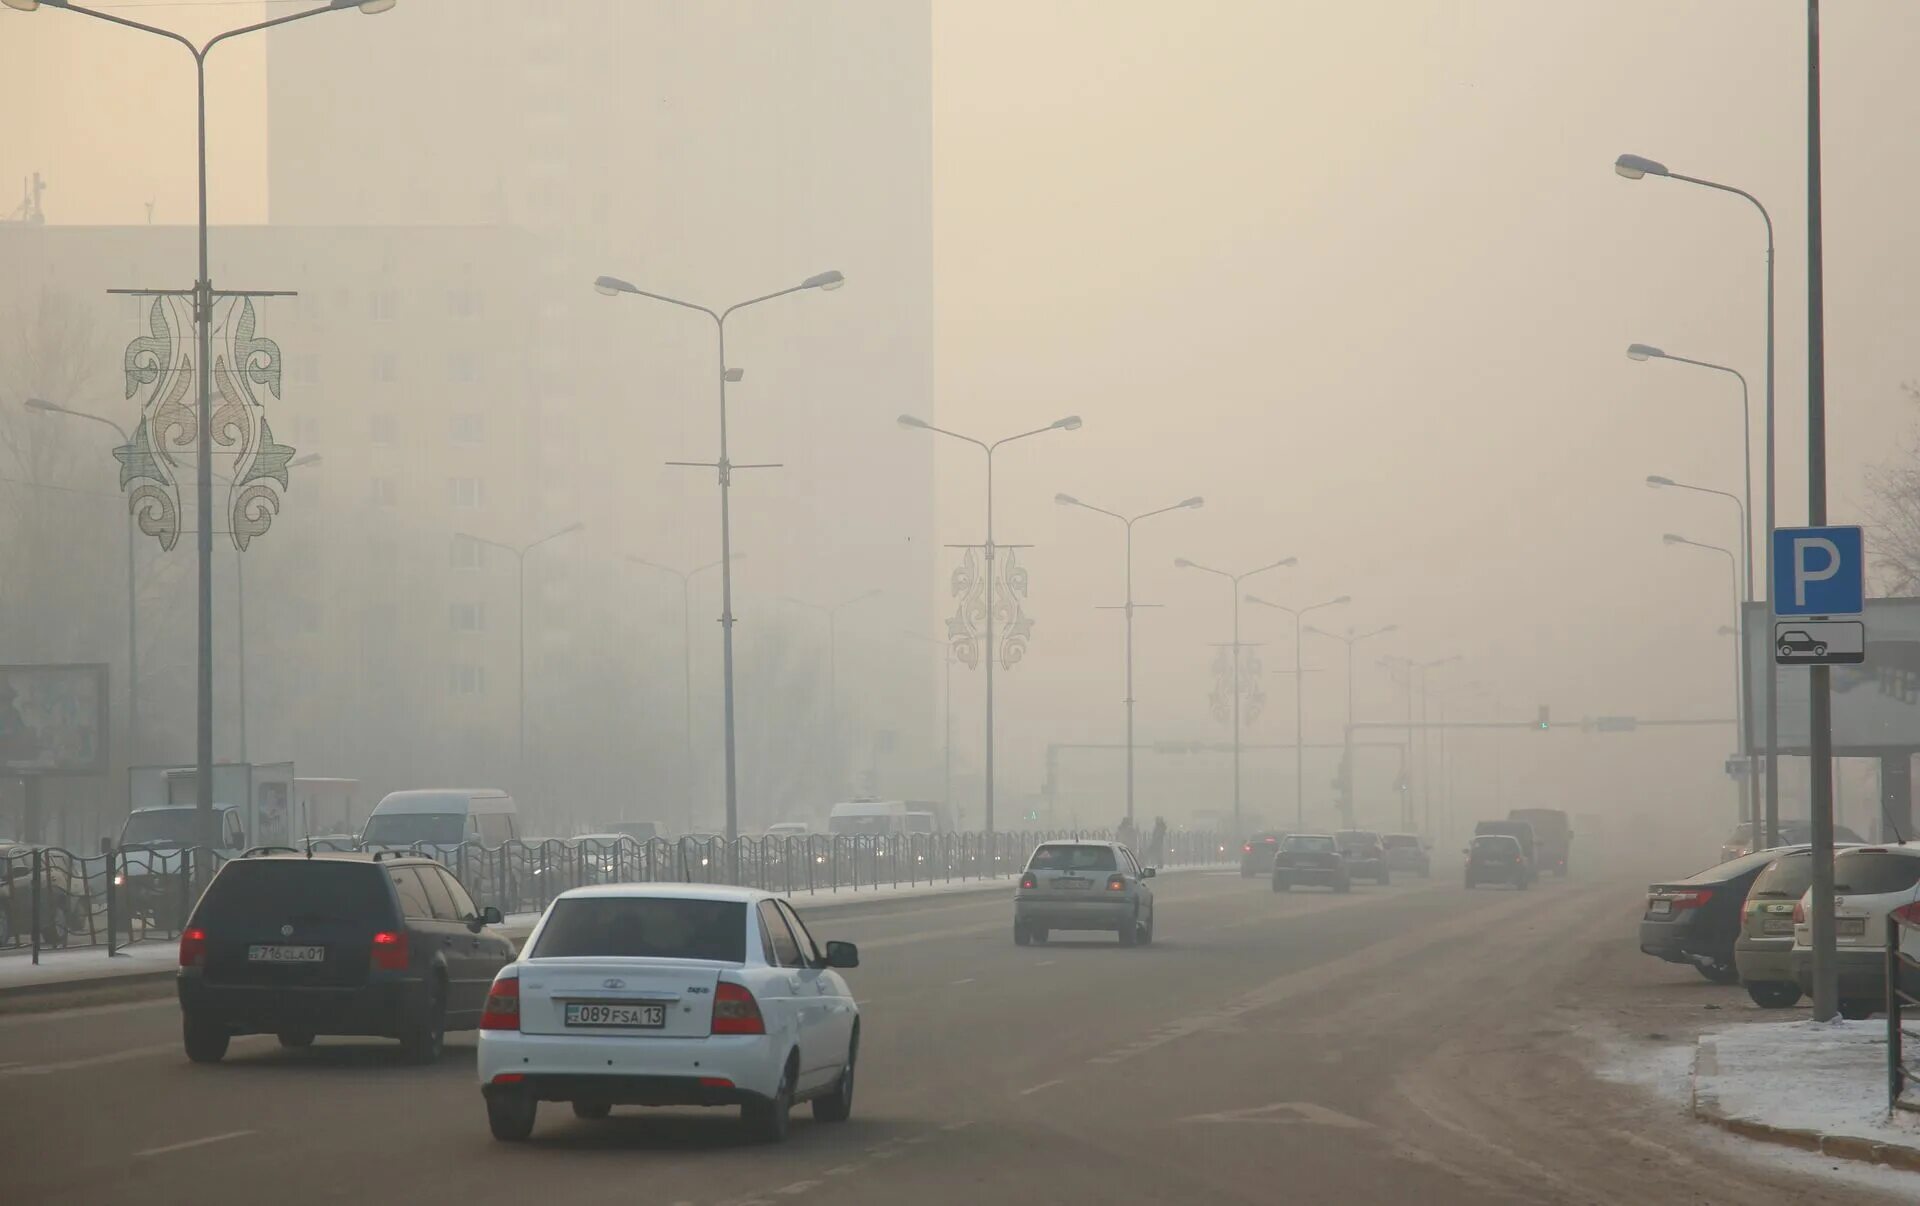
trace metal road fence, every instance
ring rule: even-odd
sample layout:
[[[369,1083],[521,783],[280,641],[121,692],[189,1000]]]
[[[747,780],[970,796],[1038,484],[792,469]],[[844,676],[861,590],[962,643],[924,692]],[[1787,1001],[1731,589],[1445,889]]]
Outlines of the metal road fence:
[[[1901,932],[1912,927],[1900,919],[1897,911],[1887,917],[1885,979],[1887,1027],[1888,1108],[1920,1108],[1902,1101],[1904,1089],[1916,1070],[1904,1061],[1903,1017],[1920,1007],[1920,961],[1901,950]]]
[[[559,893],[578,886],[630,882],[731,883],[789,895],[847,892],[1018,875],[1035,845],[1051,840],[1110,839],[1107,830],[1061,830],[988,833],[713,837],[514,840],[498,846],[417,844],[407,851],[434,858],[454,873],[479,905],[497,905],[505,914],[539,912]],[[0,858],[0,947],[28,950],[36,961],[43,950],[93,947],[107,953],[139,942],[176,940],[204,882],[232,853],[202,848],[125,847],[100,855],[79,855],[57,847],[15,851]],[[1146,864],[1194,866],[1237,862],[1239,853],[1213,834],[1185,832],[1168,835],[1166,850],[1138,852]],[[355,847],[335,840],[313,838],[297,847],[257,848],[287,853],[345,851]]]

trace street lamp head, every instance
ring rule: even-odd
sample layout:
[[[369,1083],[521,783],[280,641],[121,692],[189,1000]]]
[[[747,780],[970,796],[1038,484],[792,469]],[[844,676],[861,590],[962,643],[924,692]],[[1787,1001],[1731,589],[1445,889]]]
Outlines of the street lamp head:
[[[1669,169],[1663,164],[1641,156],[1630,154],[1622,154],[1616,160],[1614,167],[1617,174],[1628,179],[1639,179],[1647,175],[1664,176],[1670,175]]]
[[[577,521],[560,530],[556,535],[564,535],[579,532],[585,530],[585,524],[581,521]]]
[[[395,7],[397,0],[359,0],[357,6],[360,12],[367,15],[375,15],[389,11]],[[355,0],[346,0],[348,4]]]
[[[814,275],[802,282],[801,289],[820,289],[824,291],[836,290],[844,285],[845,281],[844,275],[837,269]]]
[[[903,414],[898,417],[897,421],[900,426],[911,429],[929,429],[931,424],[915,416]]]
[[[62,410],[63,408],[47,400],[36,397],[28,397],[24,404],[26,408],[32,410],[53,412]],[[11,0],[7,0],[10,7],[17,7]]]
[[[1671,533],[1667,533],[1662,536],[1663,543],[1670,546],[1692,543],[1685,537]]]
[[[1082,419],[1077,415],[1071,415],[1055,421],[1049,427],[1070,431],[1078,430],[1082,425]]]
[[[1276,567],[1294,567],[1298,565],[1298,561],[1297,556],[1290,557],[1275,563]]]
[[[1185,558],[1176,558],[1173,563],[1176,568],[1195,568],[1194,563]]]
[[[1346,604],[1351,602],[1351,596],[1347,595],[1343,595],[1328,601],[1330,605],[1337,605]]]
[[[1075,506],[1080,505],[1080,500],[1072,496],[1065,493],[1056,493],[1055,500],[1056,503],[1063,506]]]
[[[1204,498],[1200,496],[1195,496],[1184,500],[1179,506],[1191,509],[1200,509],[1204,507]]]
[[[1630,359],[1643,362],[1655,358],[1665,358],[1666,355],[1663,350],[1657,347],[1640,343],[1629,344],[1626,354]]]
[[[1374,635],[1386,634],[1398,631],[1398,625],[1396,623],[1386,625],[1376,630]]]
[[[634,293],[638,290],[630,283],[618,278],[603,275],[597,278],[594,284],[595,290],[604,296],[612,297],[624,293]]]
[[[730,368],[723,371],[723,380],[729,383],[738,383],[744,378],[744,369],[740,368]]]
[[[7,7],[23,12],[34,12],[39,6],[41,0],[2,0]]]
[[[1649,475],[1644,479],[1647,486],[1656,488],[1676,485],[1672,479],[1663,476],[1655,475]]]

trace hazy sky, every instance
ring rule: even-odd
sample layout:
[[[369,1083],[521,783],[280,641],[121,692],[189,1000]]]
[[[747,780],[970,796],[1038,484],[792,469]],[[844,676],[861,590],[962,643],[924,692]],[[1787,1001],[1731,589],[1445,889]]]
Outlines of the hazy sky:
[[[1050,503],[1056,490],[1129,513],[1204,493],[1207,508],[1156,519],[1136,535],[1136,595],[1169,606],[1139,618],[1142,737],[1224,737],[1204,713],[1211,641],[1226,640],[1226,585],[1170,568],[1176,554],[1234,570],[1297,554],[1301,568],[1267,575],[1254,590],[1290,605],[1348,593],[1355,603],[1324,621],[1403,627],[1373,651],[1465,656],[1433,685],[1485,681],[1511,714],[1725,715],[1730,674],[1726,569],[1714,556],[1660,545],[1664,530],[1719,544],[1736,539],[1729,507],[1714,498],[1645,489],[1649,472],[1738,490],[1738,392],[1718,374],[1624,359],[1633,340],[1748,370],[1760,442],[1763,237],[1757,216],[1739,200],[1665,180],[1621,181],[1609,165],[1624,150],[1751,189],[1772,207],[1779,243],[1780,517],[1804,516],[1804,48],[1799,0],[1448,1],[1351,3],[937,2],[933,43],[937,393],[944,423],[990,437],[1079,412],[1087,425],[1003,453],[998,481],[1001,540],[1032,543],[1034,650],[1002,693],[1003,740],[1021,750],[1003,792],[1032,789],[1042,740],[1118,740],[1119,618],[1090,608],[1121,598],[1118,525]],[[1889,453],[1913,419],[1897,387],[1920,372],[1909,346],[1919,231],[1910,220],[1920,8],[1892,0],[1827,5],[1825,43],[1828,384],[1833,518],[1858,517],[1861,467]],[[53,220],[88,223],[192,218],[191,68],[179,50],[46,9],[0,15],[0,182],[43,170]],[[1723,800],[1726,733],[1509,742],[1509,791],[1599,780],[1598,794]],[[219,51],[212,88],[215,221],[257,221],[265,215],[258,47]],[[942,542],[978,539],[979,458],[957,449],[941,458]],[[258,5],[140,5],[138,16],[193,31],[239,23]],[[1337,736],[1337,674],[1308,678],[1310,740]],[[1361,718],[1398,715],[1397,696],[1367,658],[1358,695]],[[1269,666],[1291,661],[1280,614],[1247,611],[1247,639],[1270,640]],[[1280,740],[1290,682],[1273,677],[1262,740]],[[1338,646],[1309,645],[1309,664],[1333,666]]]

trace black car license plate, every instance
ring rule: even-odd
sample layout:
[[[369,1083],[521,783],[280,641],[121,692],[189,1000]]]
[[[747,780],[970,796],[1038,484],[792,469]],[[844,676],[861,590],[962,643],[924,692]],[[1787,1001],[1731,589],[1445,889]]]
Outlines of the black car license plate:
[[[664,1027],[665,1005],[656,1003],[626,1002],[568,1002],[565,1006],[565,1026],[590,1028],[601,1027],[646,1029]]]

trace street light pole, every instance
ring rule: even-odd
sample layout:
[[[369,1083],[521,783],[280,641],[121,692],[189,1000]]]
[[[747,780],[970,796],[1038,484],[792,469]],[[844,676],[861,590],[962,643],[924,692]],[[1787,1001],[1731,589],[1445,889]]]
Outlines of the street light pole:
[[[1736,555],[1732,550],[1719,546],[1695,541],[1679,535],[1669,533],[1662,536],[1662,542],[1669,546],[1686,546],[1720,553],[1728,556],[1734,582],[1734,627],[1736,632],[1744,631],[1740,603],[1739,578]],[[1736,640],[1734,655],[1734,684],[1736,709],[1740,709],[1745,693],[1745,659],[1742,654],[1743,641]],[[1749,818],[1755,822],[1756,845],[1761,831],[1757,826],[1758,818],[1749,811]],[[1736,801],[1741,801],[1742,793],[1736,783]]]
[[[1682,181],[1745,198],[1760,214],[1766,231],[1766,308],[1765,415],[1764,525],[1767,535],[1763,542],[1764,578],[1770,616],[1773,612],[1773,531],[1776,525],[1775,332],[1775,255],[1773,227],[1768,209],[1752,194],[1730,185],[1670,171],[1663,163],[1630,154],[1617,157],[1615,172],[1628,180],[1652,175]],[[1778,845],[1778,730],[1777,667],[1770,657],[1766,664],[1766,723],[1765,780],[1766,839],[1769,846]]]
[[[195,492],[197,515],[197,643],[198,647],[196,763],[197,807],[201,845],[211,848],[219,845],[213,813],[213,696],[212,471],[211,322],[214,297],[210,278],[207,167],[206,59],[214,47],[230,39],[350,7],[372,15],[392,8],[397,0],[329,0],[324,6],[265,20],[219,33],[200,46],[179,33],[61,0],[44,0],[46,5],[171,40],[188,49],[196,67],[198,226],[198,269],[194,300],[198,358],[195,365],[198,397],[195,438],[198,455]],[[43,0],[0,0],[9,8],[32,13]]]
[[[1121,521],[1125,531],[1125,698],[1126,730],[1126,817],[1131,829],[1135,820],[1135,712],[1133,648],[1133,622],[1136,605],[1132,589],[1132,538],[1134,525],[1143,519],[1182,509],[1198,509],[1204,505],[1204,499],[1199,496],[1130,517],[1086,503],[1070,495],[1060,493],[1055,496],[1058,505],[1079,507]]]
[[[627,559],[630,563],[666,573],[678,579],[682,587],[683,655],[683,789],[685,796],[686,819],[684,832],[692,832],[695,826],[694,805],[694,763],[691,716],[691,580],[695,575],[720,566],[720,561],[709,562],[686,571],[631,555]],[[746,554],[734,554],[734,561],[743,559]]]
[[[1174,567],[1197,570],[1226,579],[1230,587],[1232,607],[1231,683],[1232,687],[1232,765],[1234,837],[1243,837],[1241,757],[1242,751],[1241,714],[1241,651],[1240,624],[1241,584],[1244,580],[1277,568],[1298,566],[1297,557],[1289,557],[1239,574],[1208,567],[1185,558],[1175,558]]]
[[[835,791],[846,789],[846,775],[843,768],[845,745],[842,735],[841,715],[837,685],[837,618],[840,611],[848,606],[882,594],[878,588],[873,588],[831,605],[824,605],[790,595],[781,596],[786,603],[823,613],[828,619],[828,668],[829,672],[828,707],[830,758],[829,770],[836,780]]]
[[[132,766],[137,756],[138,732],[138,714],[136,681],[138,673],[137,600],[135,567],[137,519],[129,508],[126,527],[127,660],[126,704],[127,726],[126,746],[128,766]],[[123,446],[132,443],[129,435],[118,423],[99,415],[76,410],[36,397],[29,397],[24,404],[28,409],[79,418],[104,425],[117,434]]]
[[[738,310],[806,290],[834,290],[846,283],[843,275],[835,269],[809,277],[795,286],[743,301],[716,312],[707,306],[644,290],[616,277],[602,276],[596,279],[594,288],[604,296],[631,294],[704,314],[715,322],[719,368],[718,395],[719,454],[716,462],[667,462],[672,465],[715,468],[720,496],[722,604],[723,686],[726,834],[730,844],[738,838],[738,807],[734,685],[733,624],[731,577],[730,489],[731,473],[735,468],[774,468],[776,464],[733,464],[728,456],[727,383],[741,379],[742,371],[727,367],[725,347],[725,323]]]
[[[1264,599],[1249,595],[1245,601],[1286,613],[1292,617],[1294,629],[1295,730],[1294,757],[1296,772],[1296,827],[1304,830],[1304,748],[1303,727],[1304,693],[1303,687],[1304,671],[1301,654],[1303,617],[1313,611],[1349,603],[1350,596],[1343,595],[1323,602],[1296,609],[1283,606]]]
[[[1741,738],[1746,753],[1748,812],[1753,834],[1757,836],[1764,832],[1757,776],[1753,775],[1751,755],[1754,747],[1753,706],[1750,676],[1747,666],[1747,624],[1744,610],[1738,606],[1742,584],[1746,587],[1745,600],[1751,603],[1751,554],[1749,514],[1739,498],[1729,492],[1680,482],[1661,476],[1650,476],[1646,479],[1648,486],[1677,488],[1724,497],[1733,502],[1738,515],[1742,535],[1749,538],[1742,551],[1741,568],[1736,585],[1736,658],[1738,663],[1736,682],[1739,692],[1737,703]]]
[[[548,542],[583,530],[585,525],[577,521],[521,546],[516,546],[460,532],[462,538],[507,552],[516,558],[517,572],[517,629],[518,665],[517,684],[518,706],[518,770],[523,786],[527,781],[526,761],[527,743],[526,704],[525,608],[526,556],[534,549]]]
[[[982,450],[986,460],[986,541],[984,546],[985,626],[983,647],[985,674],[984,832],[994,833],[995,772],[994,767],[994,666],[996,658],[994,630],[994,578],[996,551],[993,533],[993,454],[1003,445],[1055,430],[1077,431],[1083,424],[1079,415],[1069,415],[1043,427],[1002,438],[991,443],[935,426],[920,417],[902,414],[897,421],[904,428],[928,431],[974,445]]]
[[[1345,635],[1309,626],[1307,632],[1340,641],[1346,646],[1346,718],[1342,778],[1343,782],[1342,799],[1345,825],[1350,828],[1354,827],[1355,796],[1353,785],[1353,726],[1355,721],[1354,700],[1355,677],[1354,670],[1354,654],[1356,645],[1371,638],[1397,631],[1397,624],[1389,624],[1358,634],[1350,625]]]

